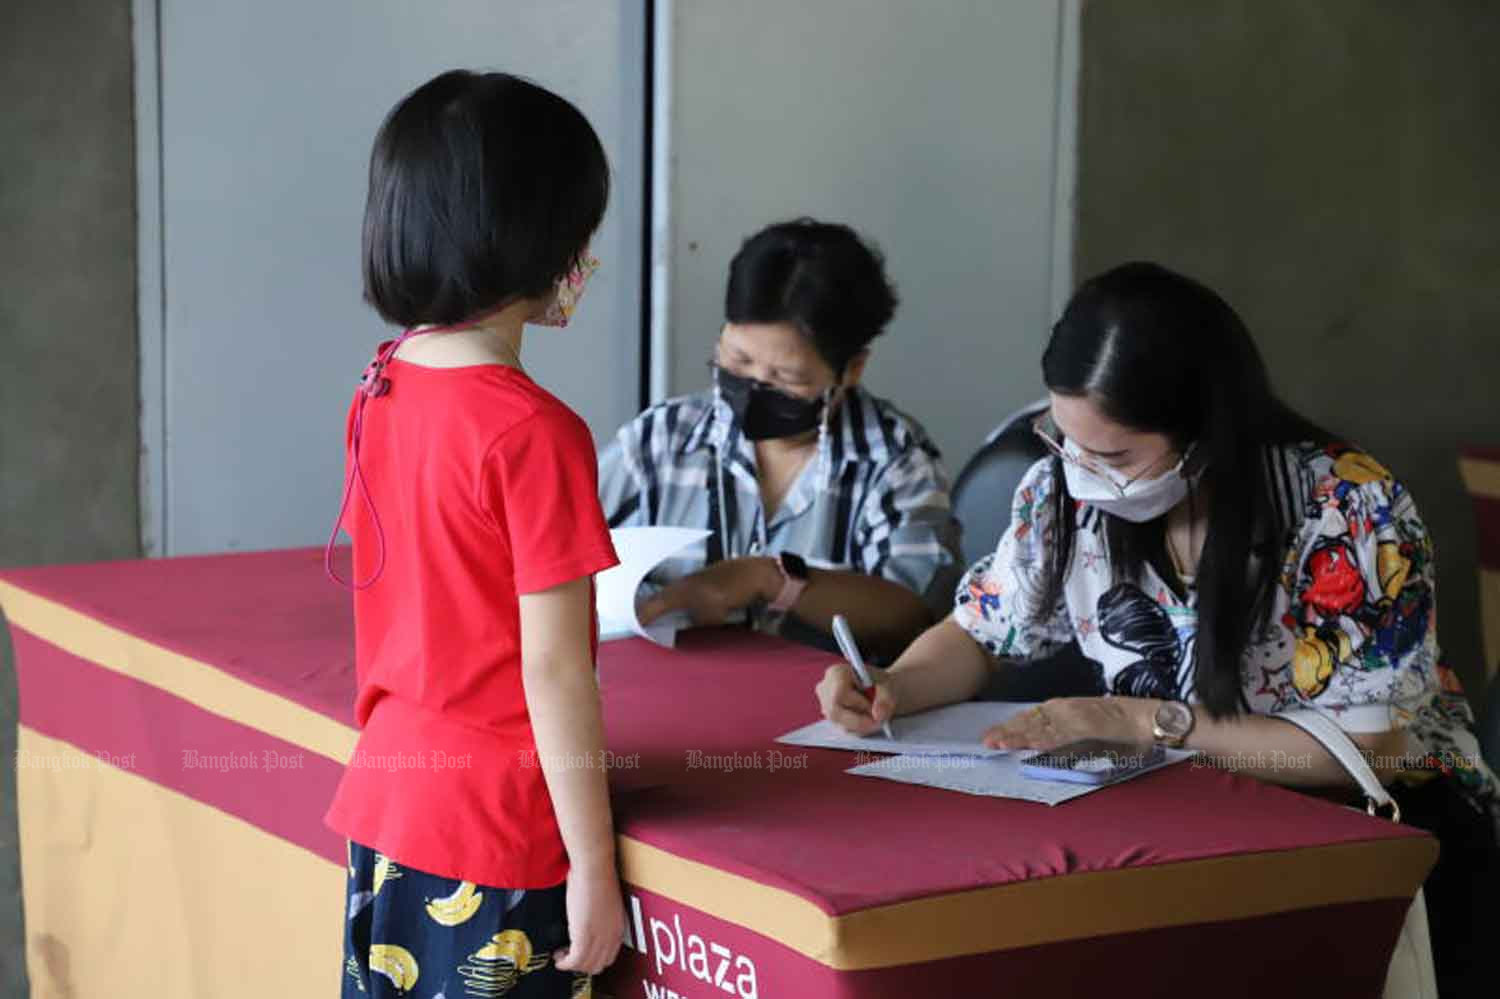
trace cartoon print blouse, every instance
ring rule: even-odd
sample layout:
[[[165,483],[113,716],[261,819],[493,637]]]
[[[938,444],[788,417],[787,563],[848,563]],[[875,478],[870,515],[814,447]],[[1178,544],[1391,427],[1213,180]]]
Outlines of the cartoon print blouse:
[[[1400,727],[1408,732],[1408,756],[1456,781],[1470,803],[1500,820],[1500,799],[1494,775],[1481,760],[1471,712],[1455,675],[1443,662],[1437,641],[1432,543],[1409,492],[1370,456],[1344,445],[1293,445],[1267,448],[1265,468],[1282,522],[1292,525],[1268,628],[1251,642],[1242,661],[1242,707],[1261,714],[1298,707],[1318,709],[1351,733],[1372,733]],[[1034,614],[1052,539],[1052,459],[1035,463],[1016,490],[1010,526],[995,550],[968,570],[957,591],[955,618],[992,656],[1024,660],[1040,657],[1076,638],[1084,654],[1100,664],[1102,684],[1110,694],[1196,701],[1193,668],[1197,625],[1196,596],[1190,587],[1184,600],[1148,564],[1136,581],[1113,578],[1101,512],[1082,502],[1077,506],[1077,534],[1061,601],[1045,615]]]

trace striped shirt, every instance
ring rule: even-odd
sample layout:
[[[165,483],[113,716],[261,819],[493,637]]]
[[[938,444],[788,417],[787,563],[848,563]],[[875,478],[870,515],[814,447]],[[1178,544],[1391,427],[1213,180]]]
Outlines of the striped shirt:
[[[600,454],[600,498],[611,527],[662,525],[708,528],[710,536],[683,556],[664,563],[650,581],[663,586],[724,558],[793,552],[817,568],[853,571],[888,578],[919,594],[939,618],[949,612],[961,566],[958,525],[951,512],[948,481],[940,463],[940,454],[919,424],[888,403],[856,388],[845,393],[819,443],[817,456],[808,462],[768,522],[757,479],[754,446],[735,425],[730,408],[711,390],[660,402],[624,426]],[[753,623],[762,630],[779,631],[782,623],[762,610]]]

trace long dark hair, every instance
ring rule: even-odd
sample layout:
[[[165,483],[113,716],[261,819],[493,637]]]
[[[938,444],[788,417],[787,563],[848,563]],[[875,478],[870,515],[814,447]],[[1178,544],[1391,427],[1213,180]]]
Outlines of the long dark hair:
[[[1054,328],[1042,361],[1045,385],[1054,394],[1088,398],[1107,418],[1136,431],[1164,434],[1179,451],[1193,445],[1186,472],[1200,471],[1211,490],[1208,531],[1196,577],[1199,598],[1194,681],[1198,696],[1213,718],[1236,715],[1243,705],[1239,664],[1251,634],[1266,626],[1289,524],[1280,522],[1266,473],[1266,446],[1302,442],[1328,444],[1332,436],[1282,403],[1273,392],[1265,365],[1242,319],[1219,295],[1200,283],[1153,263],[1132,261],[1091,279],[1077,289]],[[1137,579],[1145,563],[1153,564],[1165,579],[1175,579],[1165,553],[1165,517],[1138,524],[1105,514],[1103,524],[1116,581]],[[1055,544],[1045,574],[1040,614],[1058,604],[1073,554],[1077,517],[1059,458],[1053,458]]]

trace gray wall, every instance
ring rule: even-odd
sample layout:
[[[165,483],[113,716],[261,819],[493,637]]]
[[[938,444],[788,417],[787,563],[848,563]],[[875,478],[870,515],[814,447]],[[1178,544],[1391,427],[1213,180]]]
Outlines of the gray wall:
[[[1086,4],[1082,21],[1076,271],[1080,279],[1128,258],[1152,258],[1196,276],[1223,292],[1255,331],[1282,394],[1304,413],[1362,443],[1411,487],[1436,540],[1441,596],[1441,639],[1474,700],[1480,675],[1473,520],[1456,468],[1456,448],[1462,441],[1500,443],[1500,292],[1500,184],[1500,6],[1481,0],[1318,0],[1121,0]]]
[[[342,488],[344,420],[355,380],[380,340],[397,334],[360,301],[359,242],[371,142],[384,115],[401,97],[439,72],[459,65],[524,74],[576,102],[598,130],[612,169],[611,205],[592,246],[602,265],[568,330],[532,329],[523,351],[531,375],[583,415],[598,438],[609,435],[638,409],[644,22],[640,0],[444,0],[418,4],[392,0],[177,0],[160,5],[162,252],[165,331],[143,328],[143,343],[164,391],[146,397],[147,415],[160,415],[165,447],[148,435],[150,497],[162,516],[147,534],[163,540],[155,555],[323,544],[338,509]]]
[[[0,463],[0,565],[129,557],[138,553],[136,288],[131,38],[128,0],[7,0],[0,35],[0,229]]]
[[[677,0],[672,6],[670,246],[657,250],[670,255],[669,391],[675,394],[707,387],[706,364],[723,322],[723,297],[729,262],[745,237],[771,222],[806,214],[850,224],[880,245],[903,302],[887,333],[874,342],[867,383],[923,422],[942,448],[953,475],[996,422],[1041,391],[1036,361],[1017,345],[1039,344],[1050,324],[1061,15],[1058,2],[945,1],[939,4],[860,0]]]
[[[0,245],[0,509],[0,565],[121,558],[139,555],[137,480],[138,423],[131,30],[129,0],[7,0],[0,26]],[[0,995],[24,995],[14,803],[14,768],[5,766],[0,804]],[[14,676],[7,631],[0,639],[0,747],[7,762],[14,758],[15,714]]]

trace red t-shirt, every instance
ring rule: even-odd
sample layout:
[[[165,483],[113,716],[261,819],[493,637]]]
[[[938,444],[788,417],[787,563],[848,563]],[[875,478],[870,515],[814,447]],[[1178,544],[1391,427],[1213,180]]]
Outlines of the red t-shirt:
[[[384,531],[385,563],[378,581],[354,594],[359,741],[325,819],[333,830],[423,872],[502,888],[544,888],[565,881],[569,866],[536,750],[522,683],[518,597],[596,573],[617,563],[597,496],[597,460],[592,438],[580,418],[518,369],[491,364],[439,369],[393,359],[384,370],[391,389],[365,405],[359,463]],[[370,511],[356,483],[341,524],[353,540],[353,579],[367,581],[379,563],[379,544]]]

